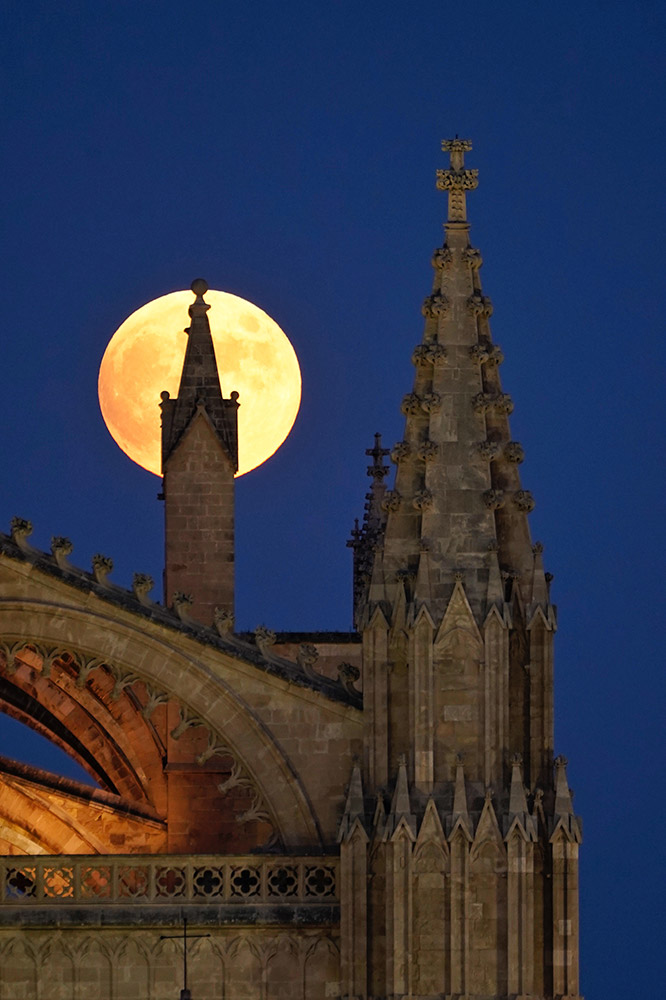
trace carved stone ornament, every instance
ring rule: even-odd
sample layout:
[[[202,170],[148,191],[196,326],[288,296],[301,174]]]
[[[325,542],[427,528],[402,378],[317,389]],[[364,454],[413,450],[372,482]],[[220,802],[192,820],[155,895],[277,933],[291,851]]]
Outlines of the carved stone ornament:
[[[404,415],[412,415],[418,413],[421,409],[421,397],[415,393],[411,393],[404,396],[401,405],[401,410]]]
[[[512,413],[514,406],[511,396],[505,393],[499,393],[493,398],[492,406],[495,412],[504,414],[508,414]]]
[[[391,460],[396,464],[401,461],[409,455],[411,450],[410,445],[405,441],[401,441],[396,444],[391,451]]]
[[[469,357],[475,362],[479,364],[483,364],[487,362],[489,358],[488,350],[483,346],[479,344],[474,344],[469,350]]]
[[[543,543],[536,541],[532,547],[532,551],[535,556],[543,553],[544,549]]]
[[[428,365],[441,366],[445,364],[447,360],[447,352],[445,346],[438,344],[419,344],[414,350],[412,354],[412,363],[416,366],[426,366]]]
[[[422,512],[431,510],[433,506],[433,498],[432,493],[428,490],[422,490],[413,496],[412,504],[414,508]]]
[[[147,604],[151,604],[148,595],[154,586],[154,580],[150,575],[141,573],[134,573],[133,582],[132,586],[134,594],[141,603]]]
[[[488,355],[487,360],[488,364],[499,366],[504,360],[504,355],[499,345],[489,345],[487,352]]]
[[[113,560],[105,555],[98,553],[92,556],[92,568],[95,579],[100,585],[108,585],[107,577],[113,571]]]
[[[431,260],[432,267],[437,270],[447,267],[453,261],[453,254],[449,247],[445,245],[436,249],[433,254]]]
[[[483,262],[481,253],[477,248],[469,247],[462,251],[462,258],[463,262],[467,263],[474,269],[479,269],[482,265]]]
[[[505,445],[503,453],[506,460],[513,463],[519,464],[523,462],[524,458],[524,450],[521,444],[516,441],[510,441]]]
[[[493,394],[481,392],[475,395],[472,400],[474,411],[479,414],[485,414],[493,402]]]
[[[475,293],[467,299],[466,305],[469,312],[475,315],[481,315],[488,316],[492,315],[493,308],[490,299],[479,293]]]
[[[441,409],[442,399],[438,393],[432,392],[427,394],[422,398],[421,405],[423,410],[428,413],[436,413]]]
[[[496,442],[492,442],[487,440],[480,442],[477,446],[477,451],[481,458],[487,461],[492,461],[500,454],[500,445]]]
[[[64,536],[53,536],[51,540],[51,550],[54,557],[58,563],[60,565],[64,564],[68,555],[70,555],[73,550],[73,544],[71,540]]]
[[[568,762],[567,758],[563,755],[559,755],[554,759],[554,764],[557,769],[565,768],[568,766]]]
[[[440,293],[435,293],[424,300],[422,307],[422,314],[427,318],[437,318],[444,315],[448,309],[448,299]]]
[[[386,512],[395,512],[399,510],[401,503],[401,496],[396,490],[386,492],[381,502],[382,510]]]
[[[503,490],[491,489],[483,492],[483,499],[486,506],[487,507],[492,510],[496,510],[501,508],[506,504]]]
[[[457,137],[453,139],[445,139],[441,141],[441,149],[445,152],[468,152],[472,150],[472,141],[469,139],[462,139]]]
[[[425,440],[419,447],[417,454],[419,459],[425,462],[430,462],[438,455],[439,448],[436,442],[429,440]]]
[[[189,610],[194,602],[194,599],[192,595],[181,592],[176,592],[173,596],[173,606],[176,613],[181,620],[185,622],[189,621]]]
[[[360,671],[356,666],[342,661],[338,666],[338,678],[341,685],[350,693],[356,695],[361,694],[354,685],[360,679]]]
[[[214,625],[219,635],[223,637],[228,635],[233,632],[235,620],[232,612],[222,608],[216,607],[214,613]]]
[[[463,169],[459,170],[445,169],[438,169],[437,174],[436,186],[439,190],[448,191],[464,191],[477,189],[478,184],[478,169]]]
[[[319,658],[319,651],[315,645],[308,643],[302,643],[299,647],[296,659],[299,666],[307,672],[309,672]]]
[[[261,649],[272,646],[276,641],[276,633],[264,626],[259,625],[255,630],[254,637],[256,645]]]
[[[532,511],[535,506],[535,502],[530,491],[524,490],[520,490],[513,494],[513,503],[515,507],[521,511],[528,513]]]
[[[22,545],[33,532],[33,525],[29,520],[14,516],[11,521],[11,536],[15,544]]]

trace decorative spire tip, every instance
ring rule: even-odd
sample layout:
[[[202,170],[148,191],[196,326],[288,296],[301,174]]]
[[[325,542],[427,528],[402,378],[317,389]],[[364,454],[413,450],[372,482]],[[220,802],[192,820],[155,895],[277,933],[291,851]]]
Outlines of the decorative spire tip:
[[[201,278],[196,278],[191,285],[191,289],[194,294],[199,298],[200,298],[207,292],[209,287],[205,279]]]

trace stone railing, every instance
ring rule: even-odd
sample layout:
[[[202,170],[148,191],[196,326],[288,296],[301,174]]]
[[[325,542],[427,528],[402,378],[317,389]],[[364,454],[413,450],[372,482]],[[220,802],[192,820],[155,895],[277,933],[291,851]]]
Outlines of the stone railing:
[[[279,857],[195,855],[107,856],[45,856],[7,856],[0,858],[0,906],[61,905],[146,903],[151,905],[176,904],[256,905],[261,904],[337,904],[337,859],[329,857]]]

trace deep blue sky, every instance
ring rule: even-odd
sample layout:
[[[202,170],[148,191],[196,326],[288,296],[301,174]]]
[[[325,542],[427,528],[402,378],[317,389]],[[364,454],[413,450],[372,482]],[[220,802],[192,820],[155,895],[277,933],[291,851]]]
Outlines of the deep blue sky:
[[[494,303],[493,335],[504,351],[503,382],[516,403],[511,428],[526,450],[522,484],[536,495],[532,535],[544,542],[560,613],[556,671],[557,751],[566,754],[587,836],[582,855],[583,988],[589,1000],[653,993],[663,981],[663,843],[658,815],[663,797],[663,651],[659,646],[664,532],[664,116],[666,16],[660,2],[495,3],[251,2],[33,3],[5,2],[0,61],[6,158],[2,169],[4,231],[0,530],[18,513],[35,523],[34,543],[48,549],[54,533],[74,539],[73,561],[87,567],[95,551],[115,558],[114,580],[128,586],[135,570],[161,577],[162,528],[157,479],[124,457],[106,431],[97,406],[96,375],[108,339],[130,312],[156,296],[188,285],[195,276],[256,302],[282,325],[299,353],[304,385],[302,409],[292,435],[272,460],[237,483],[238,626],[284,629],[350,628],[351,566],[345,542],[367,487],[365,449],[378,429],[389,444],[401,438],[400,400],[412,385],[411,349],[422,335],[421,302],[431,287],[430,253],[441,241],[447,200],[433,188],[441,138],[458,133],[475,141],[467,163],[480,169],[480,188],[468,199],[473,242],[484,252],[483,287]],[[0,752],[29,758],[33,752],[10,727],[0,730]]]

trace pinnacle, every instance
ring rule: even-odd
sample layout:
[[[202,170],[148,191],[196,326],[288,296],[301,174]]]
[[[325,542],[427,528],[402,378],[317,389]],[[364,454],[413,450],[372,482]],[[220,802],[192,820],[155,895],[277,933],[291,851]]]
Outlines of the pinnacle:
[[[425,319],[423,338],[411,354],[415,370],[413,388],[401,400],[406,427],[402,439],[390,451],[396,470],[394,487],[383,492],[381,503],[384,511],[383,550],[384,584],[389,602],[394,599],[396,575],[405,572],[411,580],[419,579],[420,601],[427,588],[429,609],[435,618],[443,616],[452,591],[455,570],[464,569],[467,597],[478,621],[485,616],[488,604],[499,601],[498,572],[509,567],[517,571],[526,604],[531,596],[534,567],[527,517],[535,503],[530,492],[522,488],[518,469],[524,455],[521,445],[512,439],[508,420],[514,404],[502,387],[498,369],[504,356],[492,339],[489,325],[493,304],[483,293],[480,278],[481,254],[470,244],[464,194],[477,186],[477,172],[464,167],[464,154],[472,149],[469,139],[445,139],[441,147],[450,154],[451,166],[437,174],[437,186],[448,193],[449,207],[445,244],[433,254],[434,282],[422,310]],[[381,459],[376,457],[370,474],[384,480]],[[421,559],[421,539],[433,539],[427,559]],[[488,544],[498,545],[497,558],[488,559]],[[408,602],[416,599],[413,587],[407,586]],[[428,587],[424,588],[426,562],[428,567]]]

